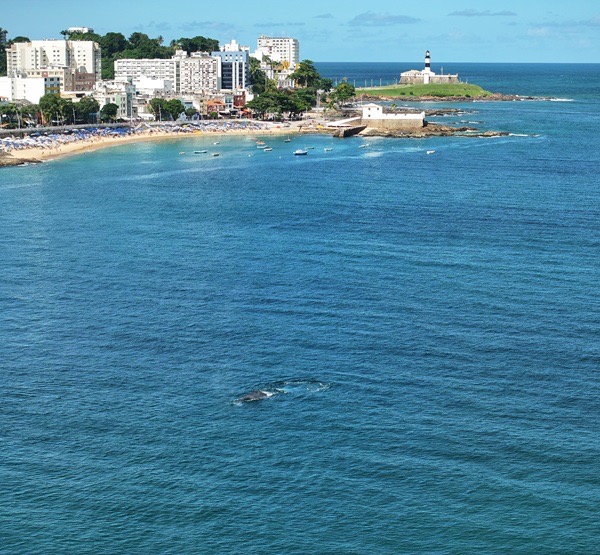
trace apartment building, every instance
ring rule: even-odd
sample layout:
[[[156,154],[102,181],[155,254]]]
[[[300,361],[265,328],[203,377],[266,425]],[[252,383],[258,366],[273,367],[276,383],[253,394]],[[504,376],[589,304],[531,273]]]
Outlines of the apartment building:
[[[181,56],[177,55],[170,59],[119,59],[114,61],[115,76],[115,80],[120,81],[130,81],[136,86],[142,81],[149,79],[157,81],[163,81],[171,83],[174,91],[179,93],[180,89],[180,68]]]
[[[101,52],[98,43],[91,41],[35,40],[30,42],[14,43],[6,49],[7,61],[7,78],[14,81],[10,86],[17,96],[25,91],[44,91],[46,95],[50,92],[81,91],[90,91],[100,77],[101,67]],[[22,79],[37,80],[41,79],[40,83],[35,84],[29,80],[29,85],[21,83]],[[37,93],[30,92],[27,99],[33,98]],[[59,81],[58,89],[56,85],[56,77]],[[36,103],[39,99],[31,101]]]
[[[214,52],[210,54],[200,52],[189,55],[184,51],[177,51],[171,59],[121,59],[115,61],[115,79],[123,81],[129,80],[139,89],[143,80],[165,81],[172,84],[172,91],[177,94],[196,94],[213,93],[222,89],[229,90],[244,89],[249,86],[249,55],[247,49]]]
[[[288,37],[269,37],[262,35],[257,39],[257,50],[254,57],[262,61],[265,56],[277,64],[281,65],[281,69],[288,70],[294,70],[299,61],[299,42],[297,39]]]
[[[213,93],[217,91],[221,88],[221,65],[217,57],[211,56],[206,53],[194,53],[189,56],[180,60],[180,92],[183,94],[194,94]]]

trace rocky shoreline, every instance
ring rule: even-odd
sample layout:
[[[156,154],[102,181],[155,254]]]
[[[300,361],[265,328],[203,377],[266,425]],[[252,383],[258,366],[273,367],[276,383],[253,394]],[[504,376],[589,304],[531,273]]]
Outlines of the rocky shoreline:
[[[34,159],[24,159],[16,158],[9,154],[8,153],[0,152],[0,168],[5,167],[11,167],[25,165],[29,164],[40,163],[40,160]]]
[[[477,97],[467,96],[430,96],[426,95],[422,96],[392,96],[364,95],[360,98],[366,102],[388,101],[393,102],[474,102],[513,101],[543,101],[552,100],[549,98],[542,98],[530,96],[521,96],[513,94],[493,93],[489,95]]]
[[[492,131],[494,130],[483,131],[470,127],[454,127],[431,123],[429,123],[422,128],[415,130],[402,130],[384,131],[377,129],[367,127],[358,133],[359,136],[373,137],[408,138],[448,137],[453,136],[476,137],[491,137],[506,136],[510,134],[505,131]]]

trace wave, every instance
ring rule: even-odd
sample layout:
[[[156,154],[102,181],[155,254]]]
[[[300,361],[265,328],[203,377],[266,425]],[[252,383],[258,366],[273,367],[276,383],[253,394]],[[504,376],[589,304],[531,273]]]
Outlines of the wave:
[[[575,100],[576,99],[568,98],[550,98],[549,101],[552,102],[574,102]]]

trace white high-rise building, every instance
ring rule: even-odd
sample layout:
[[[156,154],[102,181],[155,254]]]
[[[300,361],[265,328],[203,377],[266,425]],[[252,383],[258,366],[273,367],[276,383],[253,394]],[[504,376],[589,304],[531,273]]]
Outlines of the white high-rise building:
[[[215,92],[220,89],[221,75],[221,66],[219,58],[203,53],[194,53],[189,56],[180,60],[180,92],[183,94],[198,94],[210,92]]]
[[[7,76],[12,77],[29,78],[44,77],[53,72],[61,72],[63,76],[60,87],[61,91],[70,90],[84,91],[92,90],[95,83],[100,77],[101,69],[101,51],[98,43],[91,41],[40,40],[30,42],[14,43],[6,50],[7,58]]]
[[[179,92],[180,72],[180,60],[175,57],[170,59],[119,59],[114,61],[115,76],[115,80],[125,81],[130,80],[135,84],[144,78],[148,78],[156,80],[165,80],[171,82],[175,91]]]
[[[221,88],[221,58],[198,52],[189,56],[183,51],[178,51],[171,59],[120,59],[115,61],[115,79],[123,81],[129,80],[140,89],[144,88],[149,80],[160,82],[170,83],[171,90],[165,89],[164,94],[199,94],[207,92],[215,92]]]
[[[286,70],[294,70],[299,61],[299,42],[297,39],[288,37],[269,37],[262,35],[258,38],[257,45],[257,50],[254,57],[262,61],[265,56],[269,56],[270,60],[279,64]]]

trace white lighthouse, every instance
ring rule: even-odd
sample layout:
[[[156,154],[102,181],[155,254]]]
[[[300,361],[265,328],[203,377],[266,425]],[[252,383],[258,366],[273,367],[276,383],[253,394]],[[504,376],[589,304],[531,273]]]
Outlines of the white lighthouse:
[[[432,72],[431,71],[431,61],[430,52],[428,49],[425,54],[425,66],[423,72],[423,83],[425,84],[429,84],[431,79]]]
[[[431,70],[431,57],[430,52],[428,49],[425,53],[425,67],[421,70],[413,69],[401,73],[399,84],[439,84],[460,83],[458,74],[435,75],[437,74]]]

